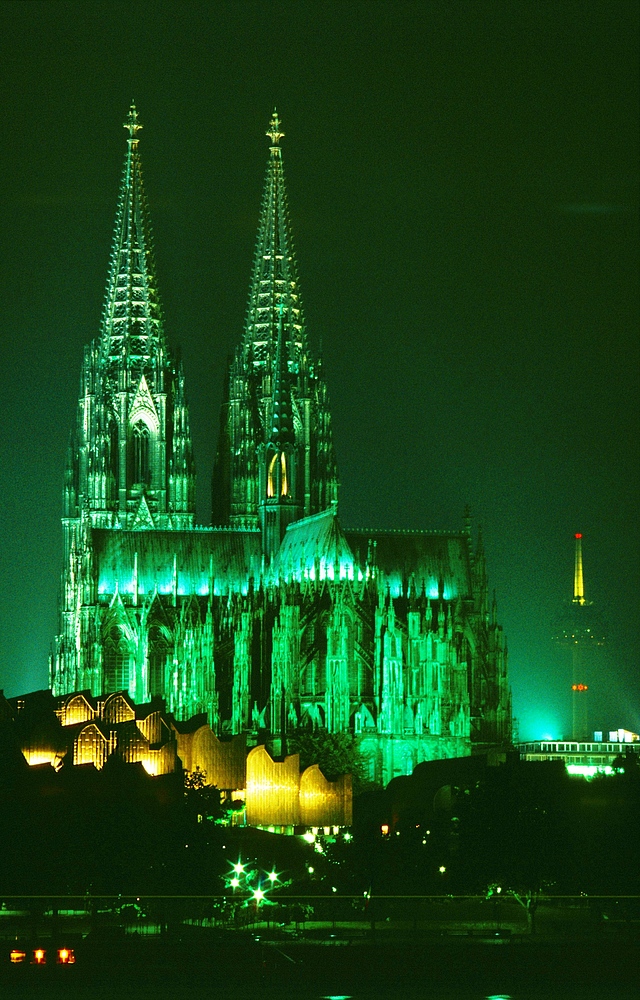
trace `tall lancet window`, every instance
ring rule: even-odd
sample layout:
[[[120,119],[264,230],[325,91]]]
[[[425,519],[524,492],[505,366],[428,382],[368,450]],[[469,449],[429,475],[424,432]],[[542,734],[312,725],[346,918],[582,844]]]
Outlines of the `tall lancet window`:
[[[121,628],[114,624],[110,629],[105,640],[103,660],[104,668],[104,689],[106,693],[110,693],[128,689],[129,683],[129,671],[131,655],[130,645]]]
[[[281,485],[280,492],[281,496],[287,496],[289,493],[289,487],[287,469],[287,462],[285,453],[283,451],[280,456],[281,464]]]
[[[267,497],[272,498],[276,496],[277,460],[277,454],[273,454],[269,462],[268,468],[267,485]]]
[[[143,421],[139,421],[132,427],[132,450],[133,472],[133,483],[149,486],[151,481],[150,450],[150,432],[148,426]]]
[[[151,696],[165,694],[165,669],[169,652],[169,642],[164,630],[158,624],[154,624],[149,628],[148,641],[148,664],[149,692]]]
[[[112,418],[109,423],[109,468],[115,485],[116,491],[119,485],[119,439],[117,422]]]

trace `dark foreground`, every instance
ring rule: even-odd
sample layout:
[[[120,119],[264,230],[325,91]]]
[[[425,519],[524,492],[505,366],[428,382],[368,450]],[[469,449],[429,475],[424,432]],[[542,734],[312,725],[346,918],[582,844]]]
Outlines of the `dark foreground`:
[[[150,939],[115,936],[88,937],[75,943],[76,965],[14,966],[4,961],[0,975],[0,996],[18,1000],[37,997],[65,1000],[156,1000],[161,996],[182,1000],[196,995],[213,1000],[248,1000],[253,997],[268,1000],[313,1000],[326,997],[371,1000],[384,997],[391,1000],[484,1000],[488,998],[519,1000],[598,1000],[615,996],[617,1000],[632,1000],[638,996],[640,949],[637,935],[602,939],[526,940],[423,937],[404,942],[368,940],[346,942],[331,938],[298,941],[273,939],[267,942],[255,936],[195,929],[187,934]]]

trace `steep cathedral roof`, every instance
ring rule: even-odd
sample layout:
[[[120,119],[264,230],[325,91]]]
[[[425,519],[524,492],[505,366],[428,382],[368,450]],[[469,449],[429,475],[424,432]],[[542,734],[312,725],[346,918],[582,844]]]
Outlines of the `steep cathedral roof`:
[[[353,554],[338,520],[336,507],[333,506],[326,510],[288,525],[272,570],[274,577],[287,580],[320,579],[326,578],[333,579],[347,578],[353,580],[358,571]]]
[[[450,599],[472,596],[473,590],[468,541],[464,533],[416,531],[350,531],[345,531],[345,538],[359,564],[375,566],[376,572],[384,577],[390,588],[392,596],[398,596],[403,593],[411,581],[418,592],[424,591],[427,597]]]
[[[93,546],[96,558],[99,594],[113,594],[117,587],[121,593],[133,593],[134,587],[139,595],[151,596],[157,588],[159,594],[208,595],[212,584],[215,593],[225,593],[229,588],[246,589],[249,577],[259,578],[262,564],[259,531],[231,531],[204,529],[184,531],[138,531],[98,529],[93,532]]]
[[[100,338],[100,361],[113,377],[123,360],[141,374],[149,363],[157,360],[162,365],[168,351],[164,332],[162,312],[157,286],[150,219],[143,185],[138,134],[141,128],[136,107],[132,104],[124,127],[128,130],[127,148],[120,190]]]
[[[253,363],[259,370],[268,367],[274,358],[280,322],[282,321],[285,346],[291,371],[297,372],[305,365],[308,351],[295,257],[291,235],[280,142],[284,135],[280,128],[281,123],[275,110],[266,135],[271,139],[270,153],[267,169],[245,326],[241,350],[245,358],[251,353]]]

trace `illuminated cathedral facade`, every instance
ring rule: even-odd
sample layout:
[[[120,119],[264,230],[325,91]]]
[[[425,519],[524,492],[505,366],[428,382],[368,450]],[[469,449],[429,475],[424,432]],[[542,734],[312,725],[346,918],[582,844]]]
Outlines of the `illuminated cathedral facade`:
[[[266,742],[284,755],[291,735],[305,728],[356,734],[369,779],[383,784],[424,760],[469,754],[472,748],[510,740],[511,716],[505,640],[488,589],[482,540],[474,545],[468,517],[457,532],[343,529],[338,513],[339,485],[325,375],[305,324],[284,183],[280,122],[275,112],[267,132],[270,147],[245,328],[227,375],[212,483],[212,528],[196,524],[194,463],[183,372],[174,359],[164,330],[140,160],[138,115],[133,105],[126,123],[127,145],[101,331],[85,351],[78,405],[64,481],[63,551],[60,628],[51,665],[51,685],[56,696],[84,690],[97,697],[124,690],[138,704],[160,696],[178,721],[203,712],[218,737],[245,734],[249,746]]]

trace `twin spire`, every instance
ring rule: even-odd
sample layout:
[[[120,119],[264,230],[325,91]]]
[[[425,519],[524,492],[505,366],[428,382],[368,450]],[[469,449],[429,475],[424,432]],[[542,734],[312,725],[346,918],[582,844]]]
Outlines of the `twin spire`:
[[[157,287],[151,226],[143,183],[138,134],[142,127],[135,106],[132,102],[124,127],[128,131],[127,146],[120,190],[100,338],[100,362],[108,377],[114,380],[123,363],[140,376],[149,365],[158,362],[162,365],[167,355],[167,344],[164,332],[162,310]]]
[[[253,366],[259,370],[266,370],[274,363],[274,353],[282,328],[283,354],[287,366],[292,373],[297,373],[307,367],[308,351],[294,250],[291,236],[280,141],[284,137],[278,113],[274,110],[266,135],[271,140],[270,153],[267,169],[242,347],[246,359],[251,354]]]
[[[285,188],[281,143],[285,131],[275,109],[266,132],[270,144],[244,331],[229,370],[228,390],[221,409],[221,426],[213,473],[212,496],[213,523],[240,528],[262,528],[264,556],[270,560],[278,549],[288,523],[326,509],[337,499],[338,483],[326,386],[307,340]]]
[[[214,471],[214,523],[257,527],[266,493],[264,487],[264,449],[280,454],[296,516],[305,516],[326,508],[337,496],[337,478],[326,387],[308,347],[284,181],[281,142],[285,133],[275,110],[266,132],[270,145],[244,333],[231,369],[228,401],[223,406],[221,434]],[[95,358],[101,380],[122,423],[120,445],[130,436],[130,413],[124,411],[123,393],[133,393],[145,378],[152,395],[167,392],[169,383],[181,386],[181,373],[174,371],[165,334],[156,277],[151,226],[143,184],[139,145],[141,122],[133,103],[124,124],[127,142],[101,332]],[[145,409],[140,419],[151,435],[153,427]],[[121,479],[127,457],[123,451],[120,461]],[[159,450],[154,462],[165,462]]]
[[[142,127],[136,107],[132,102],[124,127],[128,133],[126,154],[119,196],[100,340],[101,362],[115,373],[125,357],[129,365],[140,372],[160,354],[166,356],[167,348],[156,276],[151,225],[143,184],[138,135]],[[295,258],[291,236],[280,143],[285,134],[275,109],[266,133],[271,142],[243,340],[243,354],[251,353],[254,366],[261,370],[273,366],[276,347],[280,342],[280,361],[289,371],[298,373],[307,367],[308,352]]]

